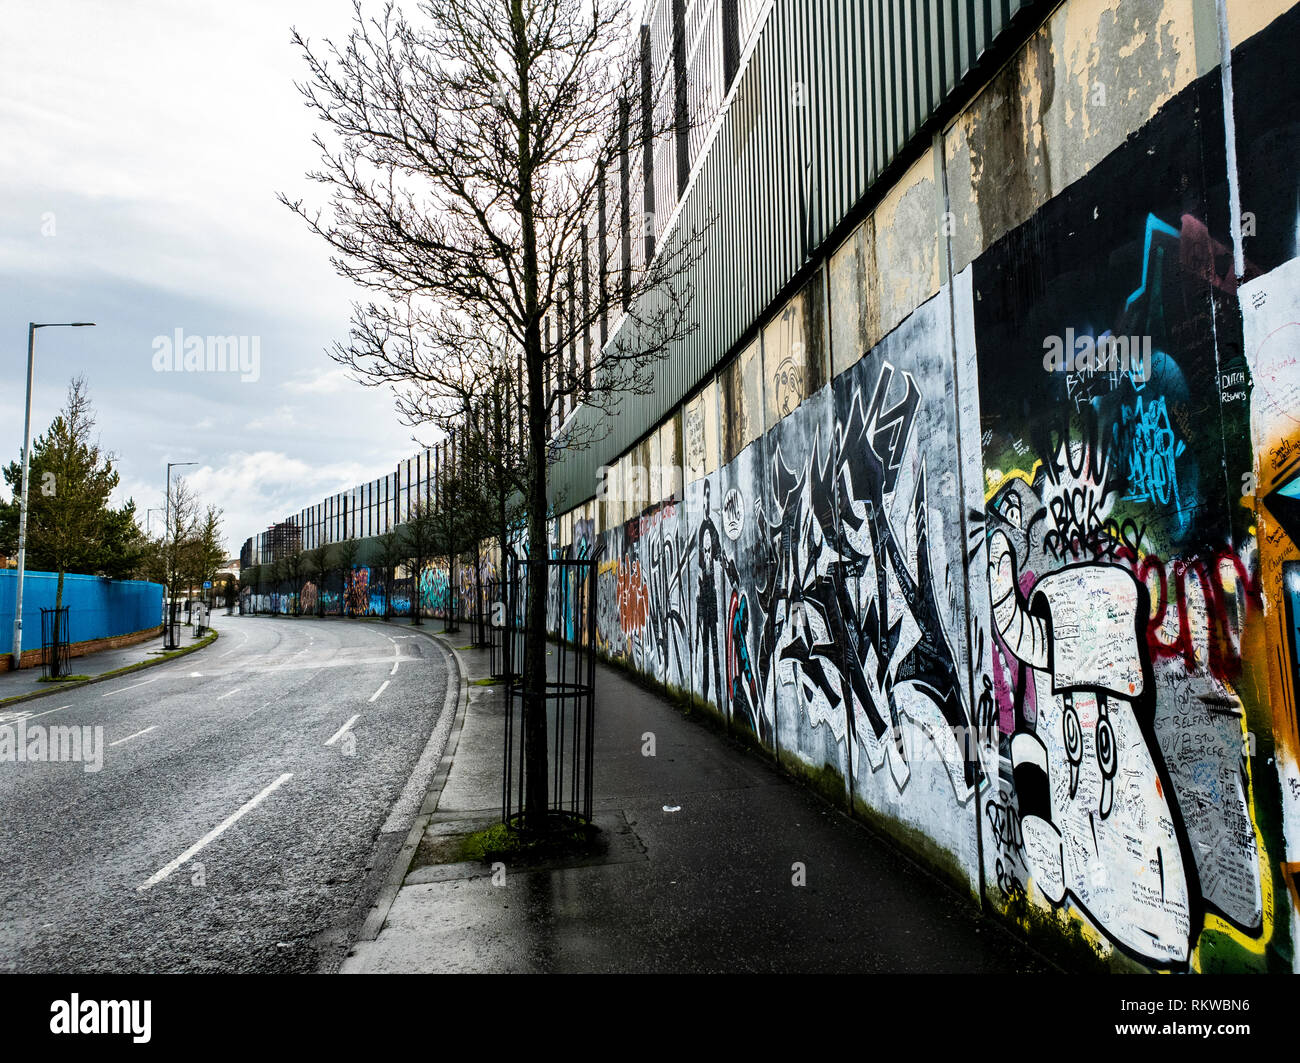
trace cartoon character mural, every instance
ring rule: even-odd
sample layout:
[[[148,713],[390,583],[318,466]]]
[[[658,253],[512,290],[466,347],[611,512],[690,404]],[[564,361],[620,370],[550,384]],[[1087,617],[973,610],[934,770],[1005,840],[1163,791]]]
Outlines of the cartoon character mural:
[[[1241,278],[1233,271],[1217,74],[1193,82],[1108,155],[983,250],[868,350],[814,392],[783,352],[773,379],[776,424],[718,445],[719,467],[705,473],[703,415],[695,415],[683,496],[603,532],[596,607],[598,647],[654,677],[686,686],[786,762],[841,772],[853,801],[915,829],[955,857],[990,902],[1023,923],[1031,910],[1085,938],[1097,951],[1163,970],[1263,969],[1294,952],[1276,889],[1284,881],[1300,908],[1300,859],[1288,859],[1284,822],[1300,822],[1300,415],[1296,173],[1275,160],[1294,158],[1300,90],[1268,88],[1300,24],[1298,7],[1233,59],[1238,97],[1251,84],[1265,103],[1241,112],[1242,184],[1270,234],[1248,244]],[[1123,349],[1133,357],[1120,365],[1076,355]]]
[[[1028,671],[1036,709],[1032,727],[1022,724],[1012,735],[1010,747],[1024,853],[1039,890],[1051,903],[1060,904],[1067,896],[1130,951],[1166,964],[1186,963],[1191,919],[1184,844],[1169,796],[1173,792],[1154,738],[1154,681],[1144,639],[1149,606],[1146,588],[1120,566],[1082,563],[1058,569],[1035,581],[1027,601],[1021,593],[1014,551],[1004,532],[996,531],[989,541],[989,582],[994,629],[1015,660]]]
[[[972,579],[984,581],[985,602],[973,618],[984,648],[979,666],[999,732],[1001,768],[985,801],[986,876],[992,896],[1009,905],[1031,903],[1084,923],[1099,952],[1116,948],[1150,967],[1179,970],[1262,965],[1277,931],[1270,849],[1259,804],[1276,799],[1256,776],[1270,761],[1258,747],[1278,709],[1260,696],[1268,580],[1246,481],[1254,464],[1248,426],[1258,402],[1229,237],[1214,224],[1226,189],[1209,183],[1223,166],[1218,86],[1204,79],[1185,90],[1097,167],[984,252],[954,285],[959,322],[969,321],[976,353],[985,509],[972,515]],[[1085,354],[1122,335],[1146,357],[1130,367],[1090,363]],[[1259,188],[1255,209],[1276,208],[1294,221],[1295,178],[1287,195]],[[1264,270],[1251,244],[1244,262],[1243,291],[1252,291]],[[1054,344],[1072,358],[1044,357]],[[1047,232],[1066,234],[1061,242],[1036,239]],[[1158,180],[1144,165],[1159,158]]]

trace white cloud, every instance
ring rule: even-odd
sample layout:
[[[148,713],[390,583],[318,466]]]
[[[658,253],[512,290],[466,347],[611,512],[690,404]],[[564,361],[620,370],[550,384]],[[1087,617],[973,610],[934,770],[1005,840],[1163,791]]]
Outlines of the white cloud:
[[[301,394],[337,394],[346,392],[360,386],[340,365],[335,367],[300,371],[294,378],[285,382],[283,386],[286,391]]]
[[[261,431],[270,430],[285,431],[298,426],[295,414],[296,408],[288,405],[281,405],[268,415],[253,420],[245,424],[245,429],[251,431]]]
[[[277,450],[232,453],[221,466],[204,465],[187,477],[187,483],[203,505],[213,504],[221,508],[228,552],[237,554],[245,538],[340,490],[348,489],[374,476],[373,467],[354,462],[315,465]]]

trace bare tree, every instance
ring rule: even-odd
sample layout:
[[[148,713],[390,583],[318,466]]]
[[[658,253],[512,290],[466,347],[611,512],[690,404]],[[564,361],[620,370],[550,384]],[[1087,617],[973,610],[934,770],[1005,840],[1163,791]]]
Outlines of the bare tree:
[[[628,169],[659,136],[684,128],[683,106],[656,107],[651,77],[643,76],[644,35],[637,33],[624,0],[424,0],[414,21],[390,3],[368,20],[357,1],[349,39],[317,51],[295,31],[311,77],[301,88],[307,103],[329,127],[335,143],[316,137],[323,167],[309,176],[332,190],[329,214],[280,197],[334,248],[336,270],[376,293],[376,301],[355,307],[349,343],[336,345],[331,355],[371,385],[394,384],[402,417],[415,426],[458,414],[485,383],[516,366],[513,379],[523,461],[516,486],[525,501],[531,557],[547,557],[547,467],[565,447],[587,445],[599,430],[595,417],[556,429],[578,403],[609,413],[624,393],[650,391],[658,359],[692,329],[690,271],[703,250],[702,233],[676,226],[655,246],[656,223],[628,196]],[[524,694],[527,772],[526,827],[542,831],[547,823],[547,741],[544,723],[546,574],[539,564],[531,572]],[[620,248],[592,238],[591,221],[607,210],[606,194],[617,174],[621,228],[645,241],[644,262],[632,269],[627,235]],[[621,318],[610,335],[612,294]]]
[[[194,504],[195,514],[188,540],[182,543],[179,555],[182,566],[182,575],[187,587],[202,588],[204,583],[213,582],[216,574],[225,559],[222,525],[223,511],[215,505],[209,505],[200,517],[197,511],[197,499]]]
[[[395,527],[377,536],[378,550],[378,559],[384,582],[384,609],[383,618],[388,621],[391,617],[392,587],[396,577],[396,571],[405,559],[404,533]]]
[[[188,588],[194,568],[195,545],[200,531],[198,501],[184,477],[174,476],[171,482],[171,494],[168,501],[166,537],[163,546],[163,566],[167,595],[174,603],[180,591]]]
[[[303,580],[307,571],[307,561],[302,551],[296,551],[286,555],[284,559],[284,571],[290,585],[290,593],[293,603],[293,615],[301,617],[301,589]]]
[[[435,530],[433,509],[422,499],[418,499],[405,526],[405,544],[412,572],[412,623],[418,625],[422,624],[422,575],[425,563],[433,556],[435,548]]]
[[[323,616],[323,605],[326,579],[330,570],[330,547],[326,545],[321,545],[305,551],[305,557],[308,575],[314,575],[317,581],[315,616],[319,617]]]
[[[343,614],[349,618],[354,616],[354,611],[352,607],[352,589],[355,573],[355,569],[360,553],[360,545],[357,539],[350,538],[342,541],[336,548],[336,557],[337,563],[341,570],[341,576],[343,600]]]

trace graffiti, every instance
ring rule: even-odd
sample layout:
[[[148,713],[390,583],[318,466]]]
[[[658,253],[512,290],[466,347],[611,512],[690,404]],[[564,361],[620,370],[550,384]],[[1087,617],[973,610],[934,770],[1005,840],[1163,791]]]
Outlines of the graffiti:
[[[688,630],[684,590],[685,570],[689,562],[689,550],[675,526],[661,525],[659,532],[648,544],[649,562],[646,611],[650,639],[656,654],[657,675],[664,681],[678,682],[690,673]]]
[[[1134,564],[1136,577],[1147,585],[1151,593],[1151,614],[1146,626],[1146,640],[1157,658],[1178,659],[1189,674],[1204,668],[1215,678],[1231,682],[1240,677],[1242,666],[1242,637],[1247,621],[1262,605],[1258,575],[1252,573],[1237,552],[1225,548],[1215,552],[1207,561],[1197,557],[1167,561],[1149,553]]]
[[[987,802],[985,874],[1010,898],[1016,880],[1029,900],[1074,912],[1110,944],[1154,968],[1200,969],[1231,951],[1240,965],[1265,954],[1272,929],[1269,843],[1254,774],[1267,762],[1253,750],[1254,734],[1271,711],[1264,688],[1270,574],[1268,524],[1258,513],[1256,475],[1265,498],[1281,478],[1269,473],[1270,448],[1289,436],[1282,409],[1293,419],[1297,386],[1284,349],[1258,359],[1272,333],[1295,316],[1268,306],[1259,259],[1246,260],[1240,301],[1230,243],[1205,222],[1222,216],[1204,182],[1201,148],[1185,131],[1206,118],[1197,90],[1181,93],[1098,169],[1039,208],[1027,228],[998,241],[976,259],[968,276],[984,491],[984,534],[971,538],[969,558],[984,573],[987,634],[978,681],[988,680],[1000,738],[1001,803]],[[1065,333],[1068,325],[1078,334],[1127,336],[1142,343],[1144,372],[1077,374],[1020,371],[1041,351],[1043,335]],[[1068,263],[1036,243],[1029,234],[1059,229],[1075,236]],[[1142,174],[1141,161],[1155,153],[1164,160],[1166,178],[1115,185],[1116,173]],[[1274,223],[1294,223],[1294,178],[1287,175],[1285,210]],[[1258,317],[1257,342],[1241,334],[1245,306]],[[1251,254],[1278,261],[1279,245],[1256,242]],[[1015,802],[1022,838],[1009,835],[1005,810]],[[1257,204],[1276,194],[1263,181],[1253,185]],[[1111,197],[1110,216],[1094,212],[1099,194]],[[1008,281],[1011,276],[1034,276],[1033,290]],[[1177,196],[1164,182],[1176,174]]]
[[[696,609],[697,644],[702,658],[702,693],[706,700],[710,697],[710,679],[712,675],[714,696],[722,703],[723,689],[721,678],[721,659],[718,640],[719,601],[716,573],[723,555],[721,540],[710,507],[711,484],[706,478],[703,482],[702,516],[697,536],[698,583]]]
[[[764,521],[771,577],[761,588],[767,619],[760,651],[763,673],[794,672],[817,703],[816,716],[827,720],[850,698],[847,724],[851,737],[865,736],[872,765],[881,764],[887,746],[893,772],[902,784],[908,776],[899,702],[902,690],[908,687],[936,708],[955,744],[959,791],[970,793],[982,774],[969,740],[974,726],[962,698],[956,659],[940,618],[928,530],[929,507],[923,463],[911,499],[894,500],[903,456],[911,441],[921,394],[912,375],[883,362],[867,404],[856,389],[849,400],[849,417],[839,430],[833,454],[822,454],[819,435],[801,472],[789,470],[779,446],[772,459],[772,493],[776,502],[773,522]],[[914,542],[899,539],[895,520],[914,530]],[[904,637],[904,620],[912,633]]]
[[[1019,812],[1013,805],[1011,796],[998,794],[984,805],[989,827],[994,843],[1000,850],[1006,849],[1019,853],[1024,851],[1024,841]]]
[[[423,603],[436,615],[445,615],[450,601],[450,577],[447,565],[433,562],[428,562],[419,573],[420,593]]]
[[[620,571],[617,580],[617,596],[619,621],[620,627],[626,636],[639,636],[647,621],[648,597],[645,583],[641,576],[639,561],[633,561],[631,565]]]
[[[774,403],[778,418],[788,416],[799,404],[805,393],[804,386],[804,370],[801,361],[796,361],[794,354],[788,354],[778,363],[771,385],[774,389]],[[799,357],[803,357],[802,344],[797,344]]]
[[[1171,504],[1181,519],[1182,507],[1178,491],[1176,462],[1186,449],[1185,444],[1177,439],[1171,427],[1165,398],[1161,397],[1145,403],[1139,394],[1133,406],[1124,406],[1122,410],[1123,424],[1129,438],[1128,468],[1130,491],[1127,497],[1135,501],[1153,500],[1163,505]]]
[[[348,612],[364,615],[370,611],[371,601],[370,578],[370,571],[367,567],[361,566],[352,569],[347,575],[346,601]]]
[[[989,586],[994,629],[1009,654],[1028,669],[1035,692],[1036,716],[1032,726],[1019,722],[1010,744],[1026,857],[1040,892],[1055,905],[1069,898],[1125,949],[1157,965],[1176,966],[1186,964],[1190,951],[1191,911],[1183,843],[1167,798],[1172,789],[1153,736],[1154,696],[1152,668],[1141,634],[1147,607],[1145,587],[1119,566],[1082,564],[1067,566],[1038,579],[1028,601],[1022,598],[1013,546],[1004,534],[994,531],[989,543]]]
[[[613,658],[623,658],[626,652],[626,639],[624,635],[620,614],[621,597],[618,588],[620,565],[619,559],[615,557],[599,563],[597,575],[597,648]]]
[[[731,718],[740,722],[764,742],[770,742],[768,721],[762,710],[748,644],[749,622],[748,597],[732,589],[727,612],[726,667],[728,701]],[[732,562],[728,559],[729,573],[733,587],[740,583]]]
[[[1300,360],[1294,354],[1300,273],[1293,246],[1296,177],[1285,165],[1239,171],[1256,204],[1284,203],[1252,237],[1240,293],[1223,224],[1219,187],[1208,189],[1205,144],[1221,94],[1205,83],[1176,94],[1155,117],[990,246],[865,350],[830,353],[840,373],[808,395],[803,374],[769,362],[750,379],[743,358],[722,378],[729,395],[761,394],[778,420],[763,433],[737,430],[754,403],[728,414],[719,440],[707,440],[703,397],[683,407],[687,481],[677,497],[602,532],[595,615],[599,648],[667,684],[681,683],[791,767],[840,774],[853,802],[922,835],[970,875],[971,885],[1022,923],[1030,907],[1054,913],[1044,926],[1079,922],[1086,942],[1160,970],[1263,969],[1294,958],[1274,894],[1294,866],[1285,830],[1300,812],[1296,691],[1300,684]],[[1044,371],[1044,336],[1141,357],[1090,359]],[[1258,159],[1295,139],[1267,126],[1237,144]],[[589,557],[595,538],[577,511],[569,551]],[[831,327],[832,343],[854,342],[853,307]],[[1233,76],[1266,85],[1268,64],[1237,65]]]
[[[734,542],[740,538],[744,528],[744,505],[740,492],[733,487],[727,493],[724,499],[722,508],[723,526],[728,539]]]

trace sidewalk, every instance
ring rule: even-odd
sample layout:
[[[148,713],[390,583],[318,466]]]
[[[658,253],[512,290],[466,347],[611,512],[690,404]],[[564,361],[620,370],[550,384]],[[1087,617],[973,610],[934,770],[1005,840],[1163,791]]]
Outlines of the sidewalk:
[[[422,811],[431,814],[420,845],[377,935],[363,933],[341,968],[343,972],[1048,972],[1055,969],[1000,927],[980,920],[971,904],[761,758],[684,715],[612,668],[597,664],[595,821],[611,837],[608,853],[559,865],[506,870],[504,884],[494,885],[491,868],[481,863],[438,863],[439,852],[455,851],[455,839],[499,820],[504,688],[473,683],[487,674],[487,652],[462,649],[468,635],[443,640],[457,649],[469,681],[444,759]],[[642,735],[654,731],[658,756],[642,757]],[[806,886],[792,885],[792,863],[806,866]]]
[[[94,678],[147,661],[158,660],[164,652],[162,634],[153,638],[127,646],[70,658],[68,664],[69,674]],[[66,682],[41,682],[42,667],[38,664],[17,671],[11,670],[0,672],[0,703],[9,698],[37,693],[44,694],[76,687],[78,683]],[[193,628],[182,625],[180,630],[179,650],[199,642],[192,637]],[[213,612],[212,619],[214,626],[223,613]]]

